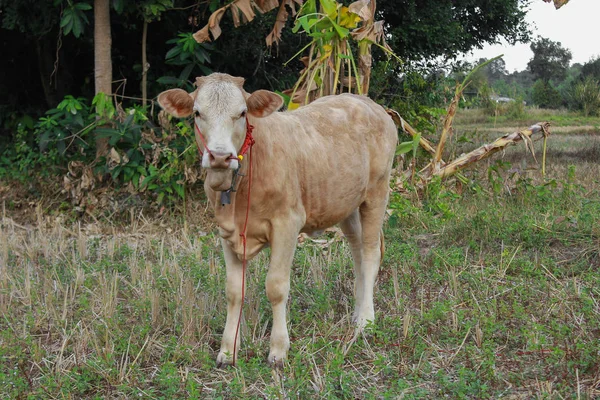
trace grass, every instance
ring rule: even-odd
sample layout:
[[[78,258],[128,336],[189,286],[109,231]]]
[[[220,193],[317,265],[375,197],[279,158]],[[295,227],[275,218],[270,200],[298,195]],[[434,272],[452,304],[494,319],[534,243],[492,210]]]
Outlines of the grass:
[[[351,321],[353,277],[348,246],[334,230],[322,241],[305,240],[296,251],[288,310],[292,347],[284,370],[272,370],[266,366],[271,310],[263,290],[268,254],[262,254],[251,264],[242,330],[244,341],[237,367],[224,370],[214,369],[225,317],[223,259],[211,226],[189,219],[183,224],[179,216],[152,222],[141,217],[119,224],[68,222],[38,205],[33,223],[22,225],[12,219],[10,210],[4,210],[0,232],[0,393],[2,398],[332,398],[595,398],[600,396],[600,168],[597,160],[571,157],[589,144],[576,136],[555,147],[556,134],[550,141],[550,148],[565,154],[549,153],[548,177],[543,179],[528,167],[513,171],[527,156],[522,146],[506,151],[513,167],[492,161],[466,173],[469,183],[456,191],[434,182],[420,199],[393,194],[390,208],[394,210],[386,226],[386,252],[375,294],[377,320],[366,335],[353,342]],[[456,143],[456,152],[471,143]]]
[[[506,114],[494,116],[489,114],[483,109],[475,109],[459,110],[456,117],[456,124],[459,126],[480,126],[485,125],[488,127],[509,127],[522,126],[527,127],[534,123],[546,121],[551,123],[553,127],[569,127],[571,130],[585,128],[590,130],[595,128],[597,132],[600,125],[600,117],[590,116],[586,117],[577,112],[567,110],[545,109],[530,107],[524,107],[522,116],[515,119]]]

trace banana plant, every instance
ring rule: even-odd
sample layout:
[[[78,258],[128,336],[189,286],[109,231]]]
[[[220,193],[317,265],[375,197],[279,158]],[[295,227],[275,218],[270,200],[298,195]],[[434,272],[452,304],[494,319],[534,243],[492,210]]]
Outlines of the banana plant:
[[[388,55],[396,57],[384,40],[383,21],[374,21],[376,0],[360,0],[346,6],[335,0],[235,0],[213,12],[206,26],[194,34],[194,38],[201,43],[217,39],[221,34],[220,23],[226,12],[230,12],[235,26],[252,21],[257,13],[265,13],[279,6],[276,22],[271,32],[266,38],[267,45],[277,44],[290,13],[296,17],[293,32],[306,34],[312,39],[310,43],[298,52],[293,58],[300,56],[305,67],[294,87],[284,92],[287,97],[289,108],[295,108],[322,96],[344,92],[363,93],[368,92],[372,61],[371,56],[371,45],[380,46]],[[355,41],[358,53],[355,57],[350,42]],[[301,55],[308,50],[308,55]]]

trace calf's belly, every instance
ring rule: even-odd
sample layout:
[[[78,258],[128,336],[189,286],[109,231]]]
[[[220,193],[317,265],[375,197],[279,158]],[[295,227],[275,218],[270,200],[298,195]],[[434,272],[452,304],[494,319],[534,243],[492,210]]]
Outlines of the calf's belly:
[[[366,198],[368,182],[368,174],[357,173],[361,168],[350,168],[341,174],[333,168],[326,171],[321,171],[313,173],[302,191],[302,204],[306,218],[302,231],[308,233],[326,229],[346,219]]]
[[[361,196],[352,198],[329,198],[328,204],[326,206],[315,209],[306,209],[306,213],[307,217],[302,232],[311,233],[323,230],[339,223],[348,217],[355,209],[359,207],[363,200]]]

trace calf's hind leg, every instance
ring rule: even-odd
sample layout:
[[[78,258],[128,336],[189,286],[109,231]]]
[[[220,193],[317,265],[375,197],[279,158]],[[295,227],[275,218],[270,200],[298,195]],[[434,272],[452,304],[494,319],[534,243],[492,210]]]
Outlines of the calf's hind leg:
[[[355,322],[358,330],[363,329],[367,325],[368,321],[374,321],[375,314],[374,310],[373,297],[374,287],[382,257],[381,250],[381,230],[387,204],[387,185],[381,188],[380,193],[376,193],[363,203],[359,208],[362,232],[362,260],[357,278],[361,283],[362,293],[357,294],[355,310]]]
[[[343,221],[340,223],[340,227],[349,244],[354,264],[354,278],[355,276],[354,289],[355,303],[357,307],[362,303],[363,288],[364,281],[362,277],[362,270],[361,266],[362,260],[362,230],[359,209],[357,208]],[[358,309],[356,309],[353,316],[354,321],[356,319]]]

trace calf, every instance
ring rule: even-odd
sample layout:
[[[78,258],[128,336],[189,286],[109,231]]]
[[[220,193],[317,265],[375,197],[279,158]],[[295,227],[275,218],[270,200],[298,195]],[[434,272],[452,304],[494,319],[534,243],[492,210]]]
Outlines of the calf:
[[[242,305],[243,259],[252,259],[266,244],[272,248],[266,283],[266,292],[272,306],[273,320],[268,363],[281,364],[286,357],[290,344],[286,320],[286,307],[290,285],[290,272],[299,232],[311,233],[339,224],[350,245],[354,264],[356,302],[353,318],[358,330],[374,319],[373,290],[382,255],[382,226],[388,198],[390,172],[397,142],[397,128],[385,110],[367,97],[350,94],[323,97],[294,111],[276,112],[283,104],[282,98],[276,94],[262,89],[250,94],[243,90],[244,79],[217,73],[197,79],[195,92],[188,93],[180,89],[167,90],[159,95],[158,102],[169,113],[176,117],[194,116],[196,140],[202,155],[202,166],[208,170],[204,188],[215,213],[226,265],[227,317],[217,361],[218,366],[234,363],[239,349],[238,322]],[[247,133],[252,124],[255,142],[250,158],[238,157],[242,148],[248,146]],[[249,172],[253,181],[249,189]]]

